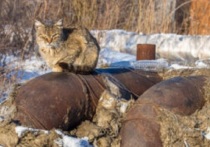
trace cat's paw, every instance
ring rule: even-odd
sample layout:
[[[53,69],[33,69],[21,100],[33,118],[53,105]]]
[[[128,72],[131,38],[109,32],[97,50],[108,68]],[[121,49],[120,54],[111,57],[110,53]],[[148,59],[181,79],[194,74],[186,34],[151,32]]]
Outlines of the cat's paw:
[[[52,71],[55,72],[63,72],[63,70],[60,66],[56,66],[52,68]]]

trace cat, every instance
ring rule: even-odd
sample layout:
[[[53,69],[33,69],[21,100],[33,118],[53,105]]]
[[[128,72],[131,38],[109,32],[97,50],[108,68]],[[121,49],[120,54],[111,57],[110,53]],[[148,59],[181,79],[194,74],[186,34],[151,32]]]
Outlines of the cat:
[[[53,72],[63,72],[65,71],[79,73],[89,73],[93,71],[96,67],[99,54],[100,48],[96,40],[85,27],[80,26],[72,28],[64,28],[62,19],[54,23],[51,21],[47,21],[44,23],[38,20],[35,20],[36,37],[36,41],[39,47],[39,52],[44,60],[46,61],[47,65],[51,68]]]

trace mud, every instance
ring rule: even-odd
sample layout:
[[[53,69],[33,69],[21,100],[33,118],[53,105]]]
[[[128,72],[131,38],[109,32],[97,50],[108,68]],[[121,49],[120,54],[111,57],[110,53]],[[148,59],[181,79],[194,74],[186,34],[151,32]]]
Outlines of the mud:
[[[11,123],[12,124],[8,124],[3,127],[2,125],[0,128],[0,145],[2,145],[4,147],[60,147],[59,143],[58,143],[60,138],[61,140],[61,136],[57,134],[54,130],[52,130],[47,133],[40,130],[38,131],[29,131],[31,130],[26,131],[20,136],[16,133],[16,129],[15,129],[17,126],[15,124]],[[58,142],[56,142],[57,140]]]

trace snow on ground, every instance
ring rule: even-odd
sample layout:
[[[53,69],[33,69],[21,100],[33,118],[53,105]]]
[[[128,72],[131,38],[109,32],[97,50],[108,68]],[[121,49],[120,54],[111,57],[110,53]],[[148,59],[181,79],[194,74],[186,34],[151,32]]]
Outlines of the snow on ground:
[[[80,138],[82,139],[72,137],[70,136],[64,135],[60,130],[56,130],[56,133],[61,136],[62,136],[62,139],[58,138],[60,139],[55,140],[56,144],[57,144],[62,147],[92,147],[92,145],[90,145],[87,138]],[[21,126],[17,126],[15,130],[18,135],[19,139],[22,135],[23,134],[28,131],[33,132],[37,132],[41,131],[46,134],[50,133],[49,132],[49,131],[37,129],[30,128]]]
[[[127,32],[123,30],[118,30],[102,31],[96,30],[91,32],[98,40],[101,47],[101,50],[97,67],[99,68],[108,66],[113,68],[120,67],[125,67],[141,69],[148,70],[160,70],[166,68],[178,69],[183,68],[210,68],[210,60],[208,60],[210,57],[210,36],[193,36],[170,34],[153,34],[149,35],[139,34],[131,32]],[[15,76],[18,78],[18,82],[24,82],[36,77],[42,75],[51,71],[46,65],[40,57],[33,56],[23,61],[17,57],[5,55],[0,61],[0,66],[7,65],[5,66],[7,73],[7,78],[12,78],[10,77]],[[156,44],[157,60],[150,60],[136,61],[136,44]],[[90,146],[86,139],[78,139],[63,135],[63,139],[60,141],[64,144],[70,144],[73,146]],[[22,133],[19,131],[25,131],[26,128],[17,128],[17,134]],[[0,102],[7,96],[8,90],[5,94],[3,98],[0,98]],[[193,63],[187,64],[193,61]]]
[[[101,47],[103,48],[107,48],[118,51],[123,52],[129,53],[135,55],[136,53],[136,44],[155,44],[156,46],[157,54],[158,58],[164,58],[178,60],[206,59],[210,57],[210,36],[198,36],[200,35],[194,36],[185,35],[169,34],[154,34],[148,35],[140,34],[132,32],[127,32],[123,30],[113,30],[105,31],[95,30],[97,31],[92,31],[92,33],[99,41]]]
[[[126,67],[139,68],[143,69],[148,67],[159,66],[163,68],[190,68],[189,65],[198,68],[209,68],[210,62],[210,36],[190,36],[186,35],[166,34],[154,34],[148,35],[140,34],[132,32],[127,32],[123,30],[108,30],[110,31],[102,30],[95,30],[90,32],[97,38],[101,48],[100,56],[99,54],[98,68],[105,66],[116,67]],[[11,72],[6,76],[10,77],[13,75],[17,75],[21,82],[26,81],[30,79],[51,71],[46,65],[40,57],[33,56],[23,61],[16,57],[12,56],[6,56],[5,54],[4,58],[0,59],[0,66],[4,64],[8,66],[4,66]],[[142,61],[136,61],[136,48],[137,44],[156,44],[156,55],[158,60]]]

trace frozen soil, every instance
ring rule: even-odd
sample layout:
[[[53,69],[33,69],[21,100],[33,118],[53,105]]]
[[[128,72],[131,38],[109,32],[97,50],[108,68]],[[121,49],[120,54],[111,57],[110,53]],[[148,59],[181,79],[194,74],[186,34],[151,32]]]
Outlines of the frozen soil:
[[[14,124],[9,124],[5,126],[0,128],[0,142],[2,146],[7,147],[15,147],[13,146],[20,147],[59,147],[59,144],[55,141],[61,139],[61,136],[57,134],[54,130],[52,130],[47,133],[46,133],[42,131],[35,131],[37,132],[31,131],[25,131],[20,137],[16,132],[16,125]]]
[[[210,140],[205,139],[205,135],[209,132],[207,132],[208,127],[210,127],[210,81],[207,81],[204,87],[205,104],[201,109],[188,116],[184,116],[173,113],[164,109],[160,109],[159,116],[160,130],[162,142],[164,147],[178,147],[176,146],[185,147],[208,147],[210,143]],[[13,123],[7,123],[0,126],[0,145],[7,147],[14,147],[12,146],[25,147],[29,146],[32,147],[57,147],[62,146],[62,136],[54,131],[56,130],[51,130],[47,132],[44,132],[40,130],[33,131],[29,129],[20,134],[17,133],[17,125]],[[167,79],[178,76],[188,76],[203,75],[210,76],[210,72],[209,69],[183,69],[181,70],[168,70],[160,73],[163,79]],[[65,134],[69,135],[69,132],[65,132]],[[0,123],[2,122],[2,118],[0,118]]]
[[[210,116],[209,118],[210,110],[210,105],[209,100],[208,100],[201,110],[197,110],[196,112],[189,116],[183,116],[176,114],[172,113],[169,111],[165,110],[161,110],[159,118],[160,125],[161,138],[164,147],[209,147],[210,141],[206,139],[204,135],[207,133],[207,130],[210,125]]]
[[[210,126],[210,80],[207,80],[204,87],[203,86],[204,92],[203,94],[205,99],[205,103],[203,107],[199,110],[197,110],[192,114],[188,116],[184,116],[173,113],[165,109],[160,109],[159,115],[159,119],[161,138],[164,147],[209,147],[210,141],[204,136],[208,134],[208,129]],[[188,70],[166,71],[166,72],[162,74],[164,79],[168,79],[172,77],[181,76],[188,76],[203,75],[210,76],[210,71],[207,69],[198,70],[188,69]]]

